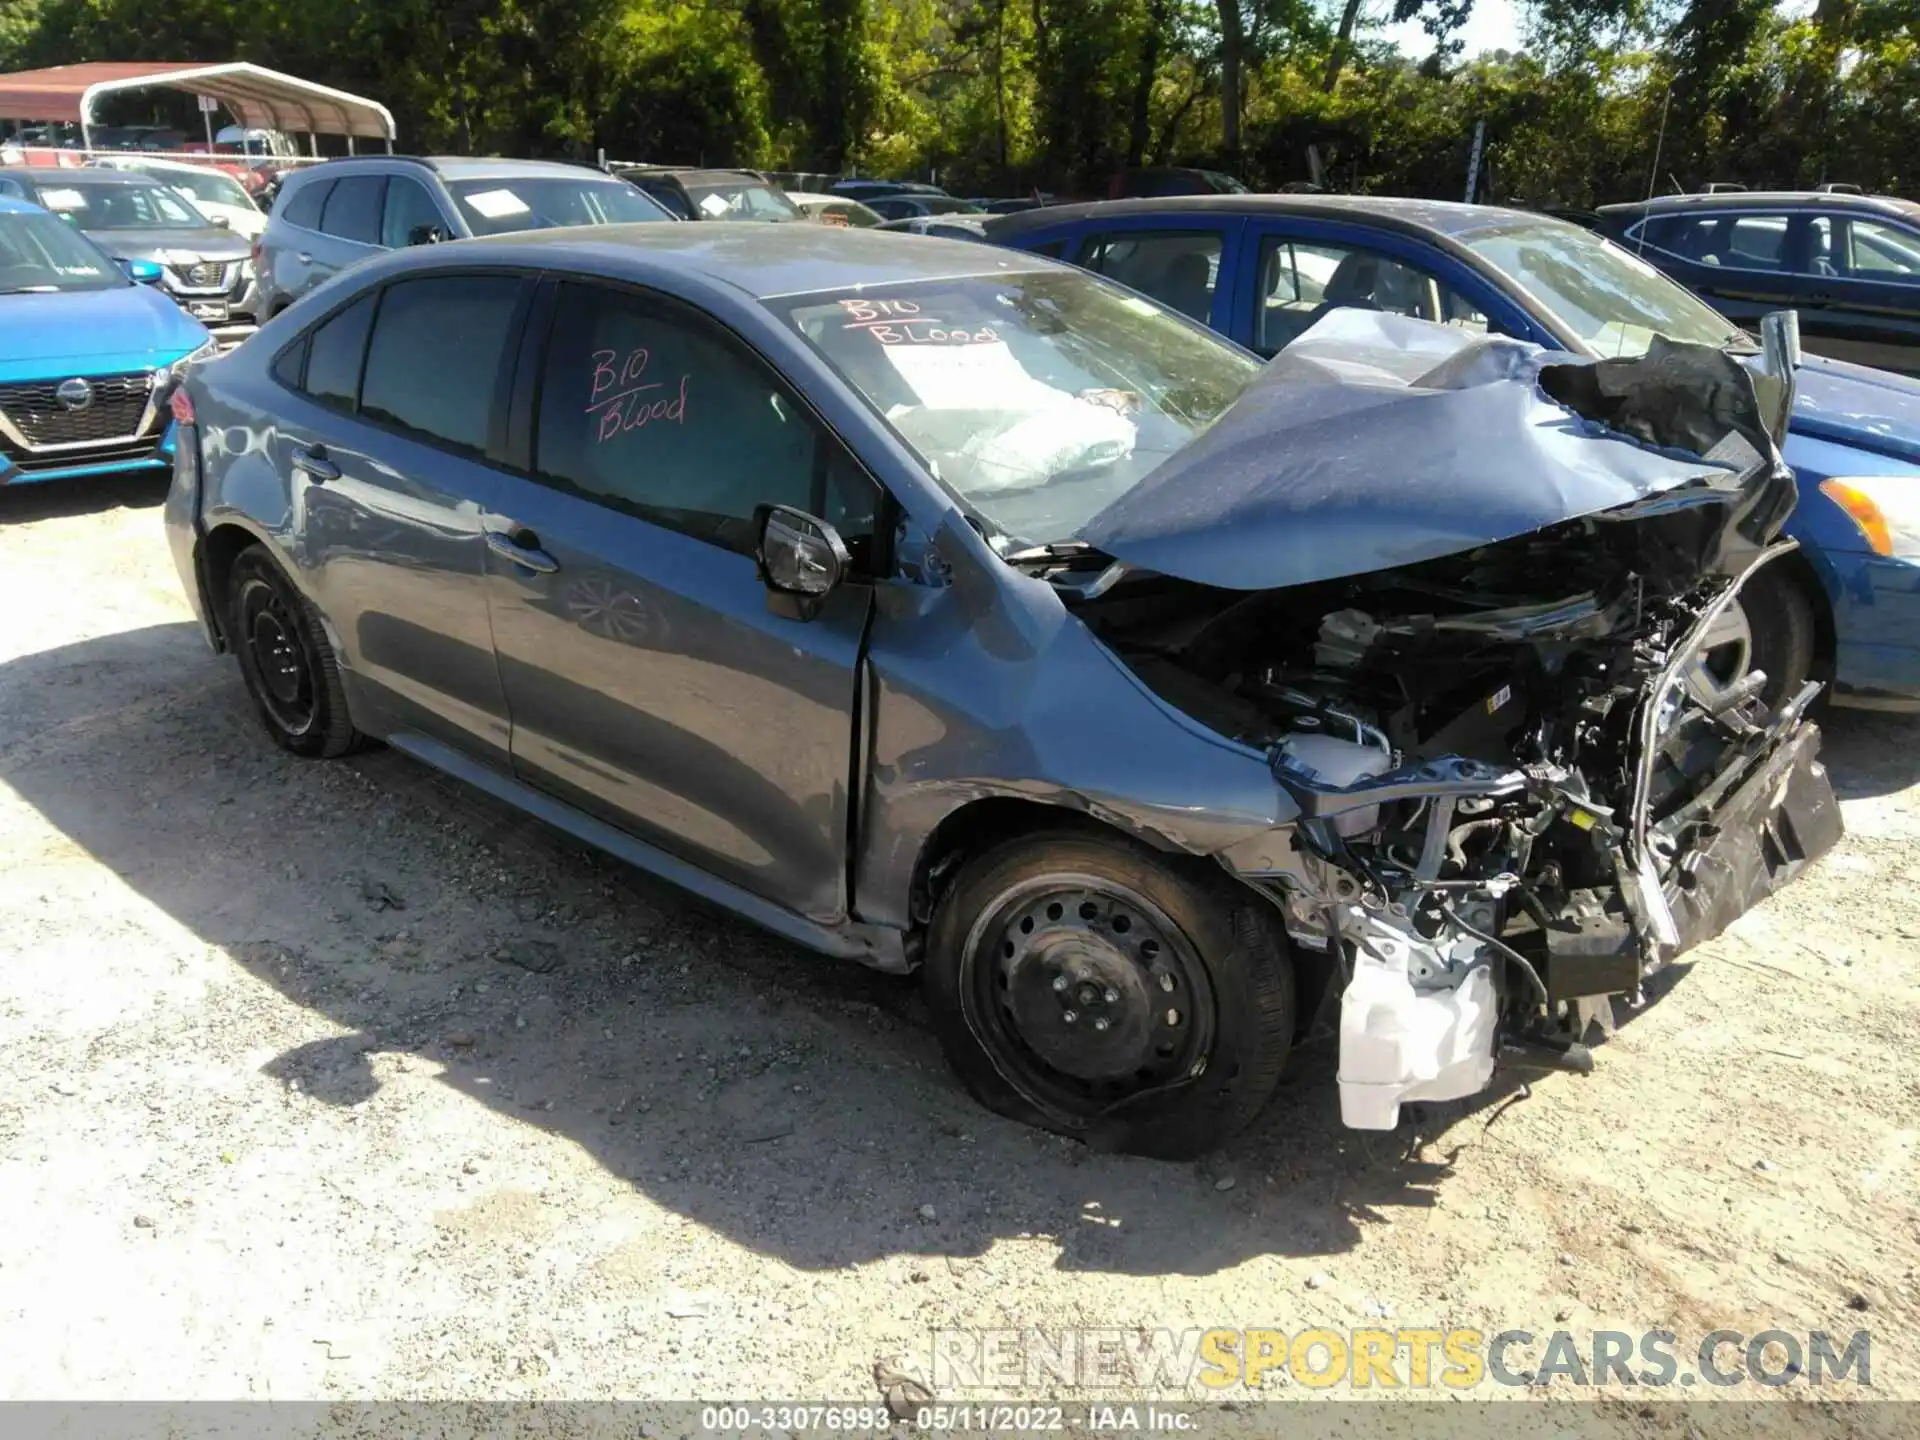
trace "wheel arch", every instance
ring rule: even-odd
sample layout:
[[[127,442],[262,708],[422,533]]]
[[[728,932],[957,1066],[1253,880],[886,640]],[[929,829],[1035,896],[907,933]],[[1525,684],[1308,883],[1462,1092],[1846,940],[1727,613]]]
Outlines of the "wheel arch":
[[[214,626],[223,648],[231,650],[234,638],[228,633],[228,590],[233,564],[241,552],[255,544],[265,545],[271,554],[274,548],[267,538],[238,521],[223,519],[209,529],[200,542],[201,569]],[[274,558],[284,571],[285,567],[276,553]]]

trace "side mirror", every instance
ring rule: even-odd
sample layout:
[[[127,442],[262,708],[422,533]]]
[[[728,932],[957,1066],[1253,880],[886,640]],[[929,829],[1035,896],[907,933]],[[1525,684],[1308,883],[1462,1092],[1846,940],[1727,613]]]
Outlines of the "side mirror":
[[[140,284],[150,285],[159,283],[163,278],[163,267],[155,262],[142,259],[123,259],[119,263],[129,279]]]
[[[768,592],[769,610],[788,619],[810,620],[817,615],[825,599],[842,580],[852,562],[847,546],[831,525],[788,506],[760,506],[756,512],[757,539],[756,558],[760,576]]]
[[[409,231],[407,243],[409,247],[414,246],[437,244],[452,239],[451,235],[441,226],[429,224],[413,226]]]
[[[208,219],[210,224],[216,228],[226,229],[231,228],[231,221],[229,217],[222,215],[208,215]]]

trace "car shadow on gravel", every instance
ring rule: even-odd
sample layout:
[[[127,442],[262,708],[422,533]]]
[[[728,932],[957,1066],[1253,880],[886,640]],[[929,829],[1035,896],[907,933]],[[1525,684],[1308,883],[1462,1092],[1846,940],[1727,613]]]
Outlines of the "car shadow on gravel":
[[[164,503],[170,484],[170,471],[153,471],[36,483],[26,483],[0,488],[0,526],[91,514],[117,507],[154,508]]]
[[[1920,715],[1831,707],[1820,718],[1823,735],[1822,758],[1828,768],[1837,793],[1843,801],[1869,798],[1901,792],[1920,781]]]
[[[1243,1137],[1196,1165],[1108,1155],[998,1119],[976,1105],[947,1071],[913,981],[815,957],[662,886],[388,750],[337,763],[299,762],[261,734],[231,663],[210,656],[193,625],[174,624],[99,638],[0,665],[0,779],[123,883],[286,998],[323,1019],[331,1033],[282,1050],[262,1070],[318,1106],[392,1115],[423,1163],[458,1174],[472,1140],[413,1133],[408,1091],[422,1074],[517,1124],[565,1137],[618,1182],[738,1244],[802,1269],[834,1268],[896,1255],[943,1261],[954,1275],[994,1245],[1050,1237],[1061,1269],[1128,1274],[1213,1273],[1261,1256],[1326,1258],[1355,1248],[1365,1221],[1410,1215],[1441,1201],[1449,1157],[1422,1139],[1471,1112],[1491,1126],[1524,1089],[1512,1080],[1469,1102],[1418,1108],[1397,1133],[1366,1135],[1340,1127],[1330,1044],[1305,1045],[1274,1103]],[[407,1084],[390,1087],[391,1056],[403,1060]]]

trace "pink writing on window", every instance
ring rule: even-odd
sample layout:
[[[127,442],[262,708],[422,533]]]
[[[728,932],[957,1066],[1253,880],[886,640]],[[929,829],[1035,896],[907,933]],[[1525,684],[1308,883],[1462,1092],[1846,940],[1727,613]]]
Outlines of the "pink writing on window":
[[[675,391],[663,394],[665,382],[644,380],[651,353],[644,347],[637,347],[622,357],[616,350],[600,350],[593,353],[592,393],[585,413],[596,418],[596,439],[600,444],[618,435],[656,423],[684,424],[689,376],[682,374]]]

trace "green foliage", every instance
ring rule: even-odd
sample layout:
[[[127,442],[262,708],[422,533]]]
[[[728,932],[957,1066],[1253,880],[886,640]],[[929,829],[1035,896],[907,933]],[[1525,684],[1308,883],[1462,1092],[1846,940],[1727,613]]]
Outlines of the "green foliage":
[[[1841,179],[1897,193],[1920,182],[1920,0],[1526,0],[1528,53],[1461,60],[1457,38],[1476,0],[1397,0],[1385,7],[1342,0],[331,0],[167,0],[0,0],[0,69],[99,59],[244,58],[383,99],[411,149],[617,158],[923,176],[933,172],[958,192],[1053,190],[1098,194],[1120,165],[1182,163],[1232,167],[1257,186],[1318,179],[1332,189],[1458,197],[1476,123],[1487,126],[1481,198],[1578,207],[1716,179],[1785,186]],[[1424,27],[1427,54],[1402,56],[1368,28],[1388,14]]]

